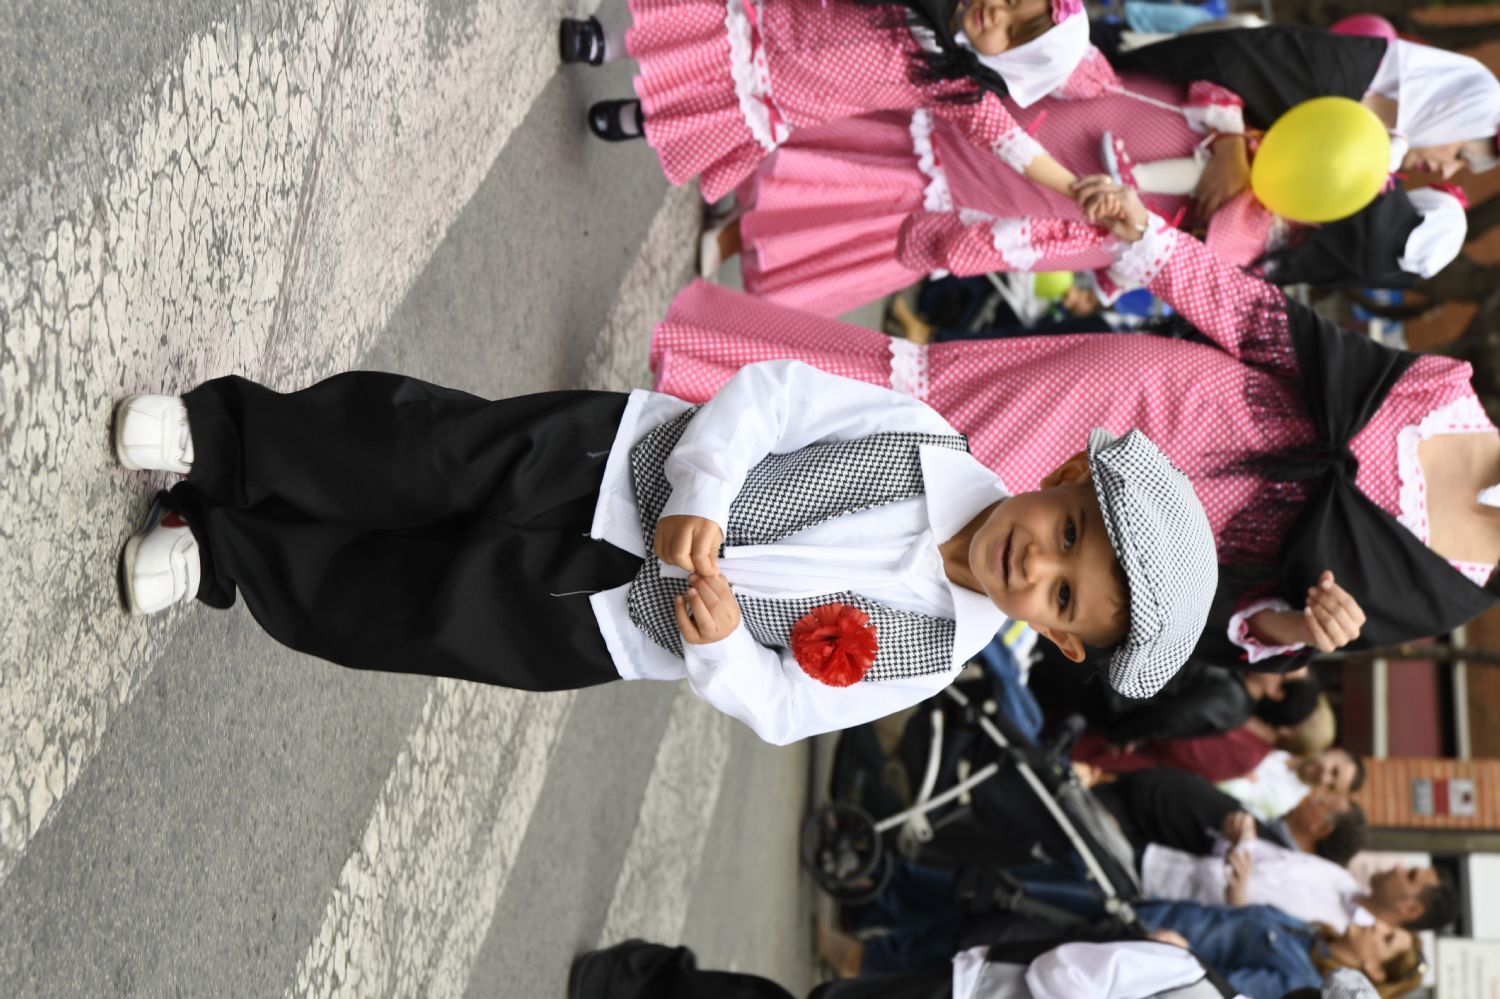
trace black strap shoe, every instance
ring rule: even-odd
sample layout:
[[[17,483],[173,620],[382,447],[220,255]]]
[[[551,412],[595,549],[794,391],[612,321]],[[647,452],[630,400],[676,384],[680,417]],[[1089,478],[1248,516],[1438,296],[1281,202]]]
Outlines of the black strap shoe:
[[[619,142],[644,138],[643,128],[628,132],[621,124],[621,120],[627,113],[635,116],[636,121],[643,123],[644,118],[640,110],[640,101],[635,99],[599,101],[590,107],[588,113],[588,122],[590,130],[599,138],[612,142]]]
[[[560,57],[563,64],[585,63],[596,67],[604,62],[605,48],[605,36],[600,22],[594,16],[586,19],[563,18],[560,23],[559,34]]]

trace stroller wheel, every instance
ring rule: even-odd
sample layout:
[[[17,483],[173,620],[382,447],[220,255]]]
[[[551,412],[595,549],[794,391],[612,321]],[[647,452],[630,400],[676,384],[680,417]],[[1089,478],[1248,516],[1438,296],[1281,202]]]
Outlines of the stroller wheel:
[[[815,810],[804,823],[801,834],[800,853],[802,863],[820,887],[841,902],[850,905],[859,904],[872,898],[884,888],[891,875],[890,865],[872,817],[857,805],[835,802]]]

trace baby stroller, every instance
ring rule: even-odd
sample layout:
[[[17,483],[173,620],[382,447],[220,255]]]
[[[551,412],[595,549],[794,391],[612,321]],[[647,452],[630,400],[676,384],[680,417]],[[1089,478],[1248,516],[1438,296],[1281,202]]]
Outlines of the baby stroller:
[[[1008,785],[1027,788],[1025,805],[1040,808],[1077,854],[1110,916],[1127,925],[1135,921],[1131,903],[1141,895],[1131,846],[1098,800],[1078,782],[1066,754],[1082,730],[1082,719],[1070,719],[1058,736],[1043,747],[1034,740],[1041,719],[1001,638],[983,652],[980,676],[960,680],[920,705],[903,730],[892,753],[881,747],[874,722],[841,733],[830,783],[830,802],[815,810],[802,826],[801,860],[821,888],[847,907],[874,899],[891,877],[892,855],[936,866],[998,866],[984,852],[996,839],[993,820],[987,826],[974,818],[974,795],[1001,775],[1012,774]]]

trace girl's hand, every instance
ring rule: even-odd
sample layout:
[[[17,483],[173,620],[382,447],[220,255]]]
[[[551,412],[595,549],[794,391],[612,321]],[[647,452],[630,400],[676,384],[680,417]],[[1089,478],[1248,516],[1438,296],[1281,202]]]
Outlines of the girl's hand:
[[[1105,226],[1114,237],[1126,242],[1136,242],[1145,233],[1150,215],[1134,188],[1120,186],[1106,175],[1094,175],[1079,179],[1073,186],[1073,192],[1079,206],[1090,222]]]
[[[695,573],[689,576],[689,590],[676,598],[674,609],[678,625],[685,642],[692,644],[709,644],[725,638],[741,624],[741,611],[726,579],[720,575],[704,577]]]
[[[653,549],[658,558],[665,563],[706,576],[717,576],[717,551],[723,540],[723,532],[719,525],[703,517],[678,515],[660,518],[655,533]]]
[[[1325,570],[1320,577],[1317,585],[1309,589],[1304,611],[1260,611],[1247,621],[1251,632],[1258,641],[1268,645],[1301,645],[1313,647],[1322,652],[1332,652],[1355,640],[1359,635],[1366,616],[1353,597],[1337,584],[1332,573]]]
[[[1309,589],[1304,614],[1309,639],[1305,643],[1325,652],[1331,652],[1357,639],[1366,620],[1365,614],[1351,595],[1336,583],[1332,572],[1326,571],[1321,574],[1317,585]]]
[[[1205,224],[1218,209],[1249,186],[1250,168],[1245,138],[1237,133],[1217,136],[1212,145],[1213,152],[1204,170],[1194,193],[1198,219]]]

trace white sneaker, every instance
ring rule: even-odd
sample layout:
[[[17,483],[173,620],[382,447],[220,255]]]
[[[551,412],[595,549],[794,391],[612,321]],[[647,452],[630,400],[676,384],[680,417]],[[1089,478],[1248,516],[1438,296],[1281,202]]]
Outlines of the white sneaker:
[[[123,467],[134,470],[167,471],[185,474],[190,471],[194,456],[186,409],[180,397],[159,395],[136,395],[124,398],[115,406],[113,439],[116,458]]]
[[[120,584],[126,607],[134,615],[151,615],[197,595],[200,582],[201,562],[198,546],[186,522],[176,513],[168,510],[158,501],[151,509],[144,529],[126,542],[120,560]]]

